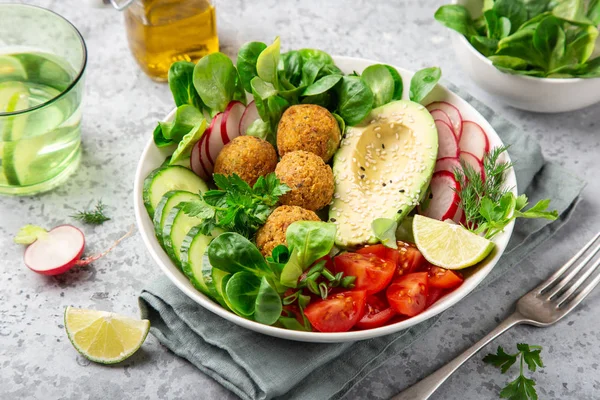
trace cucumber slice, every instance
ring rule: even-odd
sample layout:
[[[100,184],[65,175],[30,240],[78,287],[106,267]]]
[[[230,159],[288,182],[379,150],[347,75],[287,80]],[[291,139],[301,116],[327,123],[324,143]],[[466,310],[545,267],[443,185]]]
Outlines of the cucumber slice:
[[[183,202],[190,202],[196,200],[200,200],[200,196],[191,192],[179,190],[173,190],[164,194],[159,203],[154,214],[153,222],[157,239],[163,248],[165,248],[163,241],[163,235],[164,227],[167,217],[172,209],[177,205]]]
[[[193,193],[205,193],[208,189],[206,183],[190,170],[181,166],[170,166],[155,170],[144,180],[143,195],[144,204],[150,216],[154,217],[154,212],[164,194],[169,191],[174,190],[181,190]]]
[[[210,273],[212,269],[208,257],[204,257],[208,246],[213,238],[219,235],[223,231],[217,230],[210,236],[200,234],[200,226],[195,226],[189,231],[182,244],[180,251],[181,263],[183,271],[198,290],[210,297],[214,297],[214,291],[209,290],[205,278],[211,278]]]
[[[210,285],[212,285],[218,296],[216,299],[224,308],[230,311],[233,310],[227,299],[225,292],[226,285],[228,281],[231,277],[231,274],[216,268],[211,268],[212,281],[210,281]]]
[[[180,252],[182,243],[190,230],[194,227],[202,222],[203,218],[188,216],[183,210],[185,203],[179,203],[178,205],[174,206],[167,216],[164,225],[164,229],[162,235],[163,243],[168,254],[181,270],[181,261]]]

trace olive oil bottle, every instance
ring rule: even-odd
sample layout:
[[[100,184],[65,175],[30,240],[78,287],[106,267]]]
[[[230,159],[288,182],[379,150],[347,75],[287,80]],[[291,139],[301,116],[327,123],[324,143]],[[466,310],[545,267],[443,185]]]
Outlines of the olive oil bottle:
[[[219,43],[217,34],[215,9],[209,0],[135,0],[125,11],[125,22],[130,49],[141,68],[152,78],[158,81],[163,81],[167,79],[168,70],[173,62],[183,60],[195,62],[205,55],[219,50]]]

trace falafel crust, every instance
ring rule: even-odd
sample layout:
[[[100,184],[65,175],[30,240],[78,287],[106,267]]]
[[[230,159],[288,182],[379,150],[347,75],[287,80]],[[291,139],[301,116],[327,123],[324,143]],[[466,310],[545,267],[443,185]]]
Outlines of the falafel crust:
[[[280,203],[285,205],[298,206],[313,211],[319,210],[327,205],[331,202],[334,191],[334,179],[331,167],[325,163],[322,159],[313,153],[305,151],[294,151],[283,156],[275,169],[275,173],[282,183],[286,184],[292,189],[288,192],[280,197]]]
[[[215,162],[214,173],[228,176],[235,173],[239,176],[251,186],[253,186],[260,176],[266,175],[274,171],[277,164],[277,154],[273,146],[265,140],[252,136],[238,136],[222,148]]]
[[[265,256],[270,256],[274,248],[278,245],[283,244],[287,244],[286,239],[286,232],[289,225],[297,221],[320,221],[320,218],[312,211],[295,206],[288,206],[284,205],[276,208],[267,219],[265,224],[258,231],[256,235],[256,243],[261,252]]]
[[[340,128],[336,120],[333,116],[326,108],[312,104],[302,104],[289,107],[283,114],[278,125],[277,136],[277,144],[279,155],[283,157],[286,154],[293,151],[302,150],[310,152],[315,154],[322,158],[324,162],[328,162],[339,147],[341,136]]]

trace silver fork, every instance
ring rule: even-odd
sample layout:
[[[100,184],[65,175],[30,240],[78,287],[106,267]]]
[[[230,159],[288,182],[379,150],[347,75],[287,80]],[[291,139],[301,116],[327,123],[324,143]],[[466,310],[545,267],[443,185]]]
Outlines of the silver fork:
[[[600,232],[563,266],[544,282],[520,298],[516,304],[515,312],[498,325],[494,330],[446,365],[424,379],[395,396],[390,400],[426,400],[439,388],[446,379],[475,354],[494,339],[515,325],[525,324],[540,327],[548,327],[561,319],[577,306],[600,282],[600,273],[592,279],[588,279],[597,270],[600,264],[600,259],[591,262],[600,249],[600,245],[596,245],[592,250],[588,251],[600,237]],[[583,260],[575,265],[578,260],[582,257],[588,252]],[[588,268],[583,271],[590,264]]]

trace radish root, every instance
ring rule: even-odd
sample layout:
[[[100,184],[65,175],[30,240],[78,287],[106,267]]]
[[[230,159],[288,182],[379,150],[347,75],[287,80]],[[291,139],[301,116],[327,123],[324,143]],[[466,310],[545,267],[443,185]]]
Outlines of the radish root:
[[[95,261],[103,257],[116,248],[120,242],[121,242],[132,235],[135,229],[135,225],[131,225],[131,226],[128,232],[120,238],[115,241],[112,246],[105,251],[99,254],[97,254],[83,258],[79,259],[75,264],[77,266],[86,266]]]

